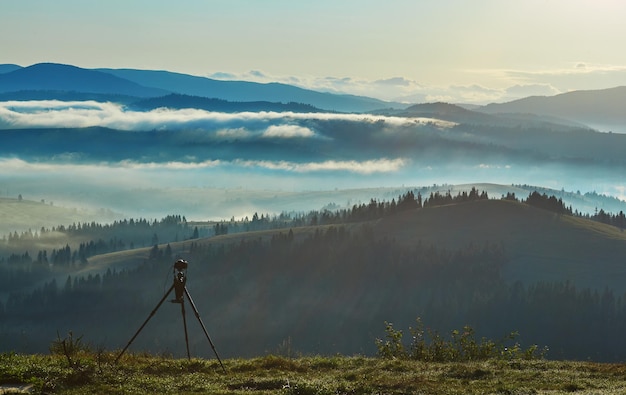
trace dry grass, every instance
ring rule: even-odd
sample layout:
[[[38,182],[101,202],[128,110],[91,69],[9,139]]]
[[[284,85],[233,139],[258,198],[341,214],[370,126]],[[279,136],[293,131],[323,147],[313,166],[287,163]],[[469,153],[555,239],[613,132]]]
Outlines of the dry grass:
[[[200,393],[225,394],[467,394],[621,394],[626,392],[626,365],[583,362],[500,360],[460,363],[429,363],[414,361],[342,356],[326,357],[315,356],[292,359],[274,356],[246,359],[232,359],[223,361],[227,372],[222,371],[217,361],[197,359],[188,360],[126,353],[117,365],[113,363],[115,353],[83,354],[76,359],[75,366],[69,367],[63,356],[24,355],[4,354],[0,356],[0,384],[32,385],[35,391],[63,394],[105,393],[110,394],[185,394]]]

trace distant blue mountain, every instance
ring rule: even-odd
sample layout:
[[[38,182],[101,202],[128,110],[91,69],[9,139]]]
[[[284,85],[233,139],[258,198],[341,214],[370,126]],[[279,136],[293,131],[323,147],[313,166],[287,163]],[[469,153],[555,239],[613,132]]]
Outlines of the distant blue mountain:
[[[556,117],[581,123],[606,131],[614,128],[626,134],[626,111],[624,105],[626,101],[626,85],[607,89],[574,91],[552,96],[533,96],[505,103],[495,103],[484,106],[477,110],[488,114],[517,113],[525,114],[529,113],[546,116]]]
[[[157,88],[180,94],[220,99],[235,102],[257,102],[261,101],[287,103],[293,102],[307,104],[321,109],[346,112],[365,112],[387,108],[405,108],[406,104],[387,102],[372,98],[352,95],[341,95],[319,92],[279,83],[271,83],[265,84],[241,81],[225,81],[165,71],[159,71],[128,69],[96,69],[99,71],[132,81],[144,86]]]
[[[13,64],[0,64],[0,74],[2,74],[14,71],[19,69],[22,68],[21,66]]]
[[[161,89],[150,87],[145,87],[138,84],[110,74],[93,70],[79,68],[74,66],[50,63],[41,63],[26,67],[16,69],[12,71],[0,74],[0,92],[12,92],[41,90],[50,91],[63,91],[86,92],[101,94],[111,94],[141,97],[149,97],[160,96],[170,93]]]
[[[368,112],[384,109],[404,109],[406,104],[389,102],[367,97],[351,95],[343,95],[319,92],[279,83],[264,84],[244,81],[224,81],[178,73],[162,71],[127,69],[86,69],[69,65],[50,63],[40,63],[26,67],[10,64],[0,65],[0,93],[4,99],[12,97],[6,93],[14,93],[23,99],[31,97],[63,98],[76,97],[97,99],[108,96],[128,98],[132,97],[143,98],[162,97],[173,93],[183,95],[217,99],[233,102],[297,103],[328,111],[351,112]]]
[[[257,112],[262,111],[285,112],[312,113],[323,111],[308,104],[294,103],[280,103],[264,101],[250,102],[233,102],[219,99],[177,94],[171,94],[166,96],[144,99],[129,103],[128,107],[134,109],[145,111],[164,107],[172,109],[179,109],[188,108],[201,109],[209,111],[233,113],[238,112]]]

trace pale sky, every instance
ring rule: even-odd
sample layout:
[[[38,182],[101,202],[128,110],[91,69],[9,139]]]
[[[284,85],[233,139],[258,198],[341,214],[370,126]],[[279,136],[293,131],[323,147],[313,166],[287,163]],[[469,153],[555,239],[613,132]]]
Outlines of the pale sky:
[[[223,79],[242,79],[262,82],[277,81],[319,90],[360,94],[387,99],[421,102],[438,100],[473,103],[508,100],[533,94],[551,95],[578,89],[602,89],[626,84],[626,1],[616,0],[526,0],[522,1],[492,0],[388,0],[382,1],[360,0],[214,0],[167,1],[163,0],[120,1],[54,0],[0,0],[0,63],[12,63],[26,66],[41,62],[65,63],[87,68],[99,67],[161,69]]]

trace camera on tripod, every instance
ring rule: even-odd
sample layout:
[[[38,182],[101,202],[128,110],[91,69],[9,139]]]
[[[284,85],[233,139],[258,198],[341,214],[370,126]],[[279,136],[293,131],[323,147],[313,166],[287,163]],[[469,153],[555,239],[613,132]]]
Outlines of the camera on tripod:
[[[175,299],[171,300],[172,303],[177,303],[181,305],[181,312],[183,320],[183,325],[188,359],[191,359],[189,348],[189,344],[187,332],[187,327],[185,315],[184,296],[186,296],[204,333],[224,372],[226,371],[205,326],[186,286],[186,270],[188,267],[188,262],[182,259],[178,259],[173,265],[174,273],[173,283],[167,292],[166,292],[147,318],[117,357],[115,360],[116,364],[122,356],[147,323],[155,314],[158,309],[173,289],[175,292]]]
[[[183,300],[186,282],[186,276],[185,271],[188,267],[188,262],[182,259],[178,259],[174,264],[175,275],[174,282],[175,299],[171,300],[172,303],[183,303]]]

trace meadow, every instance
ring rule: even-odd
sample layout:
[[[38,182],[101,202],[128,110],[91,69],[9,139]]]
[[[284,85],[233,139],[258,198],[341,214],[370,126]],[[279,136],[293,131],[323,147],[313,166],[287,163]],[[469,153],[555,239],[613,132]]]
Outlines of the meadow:
[[[623,394],[626,389],[626,365],[585,362],[514,359],[461,362],[426,362],[413,360],[376,358],[359,356],[308,356],[293,358],[271,355],[247,359],[224,359],[225,374],[217,361],[202,359],[173,359],[163,355],[131,354],[126,356],[117,364],[113,364],[115,353],[102,352],[81,355],[77,365],[71,368],[63,355],[19,355],[10,353],[0,354],[0,383],[4,388],[12,387],[28,393],[71,394],[101,393],[114,394],[284,394],[315,394],[319,395],[352,394],[544,394]]]

